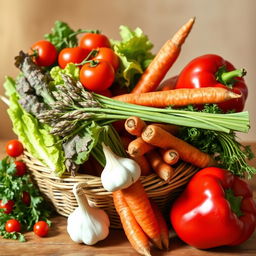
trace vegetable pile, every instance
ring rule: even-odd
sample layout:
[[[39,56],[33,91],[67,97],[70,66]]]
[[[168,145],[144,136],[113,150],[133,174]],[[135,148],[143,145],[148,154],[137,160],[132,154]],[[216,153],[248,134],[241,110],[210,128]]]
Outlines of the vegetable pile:
[[[44,200],[39,191],[34,185],[27,170],[26,164],[22,161],[15,158],[18,157],[23,153],[23,145],[17,140],[10,140],[6,146],[6,152],[9,155],[0,161],[0,235],[4,238],[13,239],[17,239],[22,242],[26,241],[24,234],[24,232],[34,230],[34,233],[39,236],[45,236],[48,231],[50,223],[49,217],[51,210]]]
[[[164,80],[165,76],[178,57],[196,19],[192,18],[176,32],[172,38],[166,41],[156,55],[152,53],[153,44],[139,27],[133,30],[125,26],[120,26],[120,40],[111,39],[98,30],[74,30],[65,23],[57,20],[52,31],[41,40],[32,45],[30,51],[20,51],[15,58],[15,66],[21,71],[15,80],[8,76],[4,84],[7,97],[0,97],[9,105],[8,113],[13,123],[13,129],[26,149],[52,171],[53,175],[61,176],[66,172],[75,175],[83,171],[83,167],[91,161],[95,161],[102,166],[99,172],[95,171],[95,175],[101,176],[103,188],[113,193],[113,201],[128,239],[135,250],[144,255],[150,255],[151,244],[160,249],[169,248],[168,226],[166,220],[157,205],[149,199],[139,178],[154,173],[167,184],[174,174],[176,165],[183,161],[199,168],[205,168],[211,166],[226,169],[230,174],[241,177],[251,177],[256,173],[256,169],[247,164],[247,159],[251,159],[253,155],[249,146],[245,147],[238,142],[235,132],[249,132],[249,117],[247,111],[243,111],[248,92],[244,79],[246,73],[245,69],[238,69],[218,55],[206,54],[191,61],[177,76]],[[72,189],[80,206],[69,216],[68,231],[73,241],[93,244],[105,238],[109,232],[109,221],[105,213],[89,206],[87,200],[82,199],[80,185]],[[74,229],[74,218],[81,218],[83,225]],[[91,218],[96,219],[92,224]],[[85,229],[90,231],[87,235]]]

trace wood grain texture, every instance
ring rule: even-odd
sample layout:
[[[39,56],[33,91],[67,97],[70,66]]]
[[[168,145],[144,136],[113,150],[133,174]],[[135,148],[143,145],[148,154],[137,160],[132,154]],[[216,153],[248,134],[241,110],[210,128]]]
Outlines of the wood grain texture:
[[[88,246],[81,244],[76,244],[70,239],[66,229],[67,218],[57,215],[52,218],[52,226],[47,237],[41,238],[36,236],[32,231],[25,234],[27,242],[23,243],[16,241],[8,240],[0,238],[0,255],[3,256],[19,255],[24,256],[32,256],[55,255],[90,256],[95,255],[99,256],[112,255],[133,256],[138,255],[130,245],[125,236],[124,232],[120,230],[116,230],[112,229],[109,236],[104,240],[93,246]],[[251,238],[240,246],[230,247],[222,247],[210,250],[199,250],[185,244],[180,240],[177,237],[174,233],[171,233],[170,244],[170,249],[167,251],[160,251],[156,249],[151,250],[152,255],[163,256],[206,256],[210,255],[227,256],[252,256],[256,255],[256,233],[255,231]],[[4,158],[4,149],[5,141],[0,141],[0,159]],[[256,181],[255,177],[249,182],[254,191],[254,198],[256,198]],[[256,161],[255,159],[249,163],[256,167]],[[254,152],[256,152],[256,142],[252,146]]]

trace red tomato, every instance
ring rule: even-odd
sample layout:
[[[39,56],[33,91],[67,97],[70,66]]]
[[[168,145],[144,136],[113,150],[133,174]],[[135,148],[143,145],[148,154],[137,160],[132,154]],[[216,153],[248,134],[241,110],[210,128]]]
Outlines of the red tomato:
[[[91,50],[96,49],[102,47],[106,47],[110,48],[111,47],[110,42],[107,36],[103,35],[104,34],[91,33],[87,33],[81,37],[79,44],[79,46],[85,49]]]
[[[57,51],[54,45],[48,41],[45,40],[41,40],[32,45],[32,50],[36,52],[36,55],[34,59],[35,63],[40,66],[50,66],[54,64],[57,58]]]
[[[44,221],[40,221],[38,222],[34,225],[33,230],[35,234],[41,237],[43,237],[47,235],[49,229],[49,225]]]
[[[23,176],[26,172],[26,166],[24,162],[20,161],[16,161],[14,162],[16,166],[16,175],[19,176]]]
[[[17,140],[11,140],[7,142],[6,147],[6,152],[9,156],[13,157],[17,157],[21,155],[22,154],[24,150],[23,146],[21,142]]]
[[[107,89],[111,86],[113,82],[115,77],[115,73],[113,67],[108,62],[104,61],[96,61],[98,62],[94,65],[93,63],[87,63],[81,68],[80,73],[80,80],[84,87],[88,89],[89,90],[97,92],[98,91],[103,91]]]
[[[3,205],[2,200],[0,200],[0,209],[5,209],[4,212],[6,214],[8,214],[12,212],[14,204],[14,201],[12,200],[8,200],[6,204],[4,204]]]
[[[72,63],[77,64],[81,63],[87,56],[90,51],[82,48],[80,47],[74,47],[72,48],[65,48],[60,51],[58,58],[58,63],[61,68],[65,68],[68,63]]]
[[[30,205],[31,200],[30,195],[28,192],[24,191],[23,190],[22,196],[22,200],[25,205]]]
[[[20,232],[21,230],[21,225],[19,221],[15,219],[11,219],[7,221],[5,225],[5,230],[8,232]]]
[[[113,67],[115,71],[117,71],[119,64],[119,58],[111,48],[103,47],[97,49],[98,51],[97,55],[92,59],[101,60],[103,60],[109,62]]]

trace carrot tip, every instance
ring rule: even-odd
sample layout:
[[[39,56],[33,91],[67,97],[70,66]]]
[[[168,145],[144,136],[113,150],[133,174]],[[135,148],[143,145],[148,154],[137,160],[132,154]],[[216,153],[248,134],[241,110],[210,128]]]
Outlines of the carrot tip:
[[[232,99],[239,98],[241,97],[241,95],[233,92],[231,91],[227,91],[228,96]]]
[[[141,254],[145,256],[151,256],[151,254],[149,250],[145,249],[141,250],[143,251],[140,251]]]
[[[195,21],[195,17],[194,17],[190,19],[189,20],[189,21],[181,27],[181,29],[176,32],[176,33],[171,40],[175,45],[180,46],[184,43],[184,42],[191,30]]]

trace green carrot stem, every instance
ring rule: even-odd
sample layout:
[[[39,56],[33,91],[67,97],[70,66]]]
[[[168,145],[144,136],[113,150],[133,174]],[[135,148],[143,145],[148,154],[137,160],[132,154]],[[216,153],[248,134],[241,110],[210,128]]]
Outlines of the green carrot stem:
[[[93,94],[94,98],[101,104],[102,108],[83,108],[82,110],[85,112],[90,112],[94,113],[98,120],[101,119],[117,119],[115,120],[125,119],[133,115],[137,116],[141,118],[146,121],[159,122],[164,123],[175,124],[181,126],[193,127],[206,129],[213,130],[222,131],[228,133],[233,130],[244,132],[248,132],[249,128],[249,119],[248,112],[243,112],[228,114],[216,114],[201,112],[195,112],[180,110],[172,109],[168,108],[164,109],[142,106],[137,105],[118,101],[97,94]],[[100,112],[102,116],[99,115]]]

